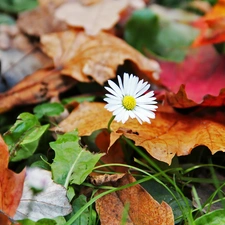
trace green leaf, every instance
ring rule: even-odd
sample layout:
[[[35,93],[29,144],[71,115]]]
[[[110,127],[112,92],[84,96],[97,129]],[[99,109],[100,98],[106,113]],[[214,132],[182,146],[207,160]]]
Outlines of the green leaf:
[[[50,125],[43,125],[42,127],[38,120],[35,116],[29,113],[23,113],[18,116],[17,120],[13,126],[11,127],[9,131],[5,133],[3,137],[5,142],[8,146],[10,154],[10,161],[17,161],[28,158],[29,157],[34,153],[37,148],[40,139],[49,126]]]
[[[156,42],[157,35],[159,31],[159,19],[157,15],[152,11],[148,9],[141,9],[143,10],[138,10],[134,12],[129,20],[126,25],[125,30],[125,40],[131,45],[141,52],[144,53],[145,49],[151,49],[153,44]]]
[[[0,24],[4,24],[11,25],[15,24],[15,20],[10,16],[6,14],[0,13]]]
[[[20,220],[19,221],[20,224],[23,225],[64,225],[66,222],[65,218],[61,216],[54,219],[55,220],[51,219],[43,219],[39,220],[36,222],[33,221],[28,219]]]
[[[165,6],[172,7],[180,6],[180,5],[184,4],[184,1],[178,0],[157,0],[157,4],[161,4]],[[193,0],[185,0],[185,4],[186,4],[191,1]]]
[[[23,11],[30,10],[38,6],[38,1],[36,0],[1,0],[0,3],[0,10],[7,12],[14,13],[22,12]]]
[[[93,154],[90,152],[81,148],[79,144],[79,139],[77,131],[73,131],[65,134],[61,136],[54,142],[49,143],[51,147],[55,152],[55,156],[54,161],[51,166],[52,170],[53,176],[54,181],[65,186],[67,188],[69,184],[81,184],[92,171],[94,167],[103,154]]]
[[[224,225],[225,223],[225,210],[223,209],[218,209],[220,210],[216,210],[212,212],[210,212],[200,217],[195,220],[195,225]]]
[[[33,109],[35,110],[33,110],[36,115],[39,119],[43,117],[44,116],[56,116],[61,114],[64,110],[64,108],[62,104],[58,103],[44,103],[39,105],[38,105]]]
[[[69,199],[70,203],[76,194],[74,188],[71,186],[69,186],[67,190],[67,198]]]
[[[68,104],[72,102],[76,102],[81,103],[86,101],[88,102],[92,102],[94,101],[96,97],[94,96],[80,96],[78,97],[72,97],[63,99],[62,102],[64,104]]]
[[[73,210],[73,212],[69,215],[67,217],[68,221],[74,214],[76,214],[77,211],[86,204],[87,204],[86,196],[82,195],[79,196],[79,197],[74,200],[72,204]],[[79,218],[72,223],[71,225],[79,225],[88,224],[90,213],[88,209],[89,208],[86,208]]]
[[[151,52],[150,53],[166,60],[176,61],[178,62],[183,61],[190,47],[190,45],[197,35],[198,34],[198,30],[184,23],[179,22],[160,17],[150,9],[143,9],[134,12],[130,19],[127,23],[125,29],[125,40],[131,45],[143,53]]]

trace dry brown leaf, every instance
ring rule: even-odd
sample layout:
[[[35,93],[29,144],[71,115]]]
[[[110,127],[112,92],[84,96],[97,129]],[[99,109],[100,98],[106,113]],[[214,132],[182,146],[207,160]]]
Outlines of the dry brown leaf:
[[[69,2],[62,5],[56,10],[55,14],[56,18],[65,21],[68,25],[76,27],[83,27],[86,33],[90,35],[94,35],[98,34],[102,30],[108,30],[112,28],[116,23],[119,19],[119,13],[123,10],[128,6],[128,0],[119,0],[121,1],[113,0],[103,0],[94,4],[86,5],[82,4],[82,2],[78,1]]]
[[[139,70],[150,76],[154,81],[158,79],[158,75],[160,71],[159,64],[155,61],[147,58],[122,40],[112,35],[102,32],[93,38],[80,31],[74,31],[70,30],[68,31],[44,35],[41,37],[42,49],[49,57],[53,58],[56,67],[62,67],[61,73],[71,76],[75,79],[82,82],[90,82],[90,77],[94,79],[98,83],[102,84],[109,79],[114,78],[118,66],[123,64],[125,60],[129,60],[137,66]]]
[[[90,182],[94,185],[102,185],[104,183],[110,182],[114,182],[123,177],[125,175],[122,173],[120,174],[108,174],[98,175],[100,174],[94,175],[89,175],[90,177]]]
[[[140,125],[137,120],[130,119],[124,124],[113,121],[111,127],[112,131],[110,138],[111,146],[121,135],[125,135],[128,138],[134,140],[136,145],[144,147],[150,155],[159,160],[170,164],[172,159],[176,155],[181,156],[190,154],[193,148],[200,145],[206,145],[214,155],[217,151],[225,151],[225,119],[223,114],[220,123],[209,119],[203,119],[202,117],[192,116],[186,116],[173,112],[156,112],[156,119],[152,120],[151,124],[143,123],[145,124]],[[90,135],[95,130],[106,128],[112,114],[104,108],[105,104],[103,103],[86,103],[81,104],[63,121],[59,125],[60,131],[65,132],[71,131],[77,128],[80,136]]]
[[[22,12],[17,20],[17,24],[22,31],[30,35],[39,36],[48,33],[60,31],[67,29],[67,25],[64,22],[57,20],[54,16],[56,5],[54,5],[59,3],[53,3],[52,1],[52,4],[48,4],[44,5],[44,2],[42,6],[43,7],[38,7],[33,10],[29,11]]]
[[[76,81],[68,77],[60,75],[60,71],[55,70],[51,68],[47,68],[45,69],[41,69],[32,74],[33,75],[28,76],[8,91],[0,95],[0,113],[6,112],[16,106],[23,105],[39,103],[47,100],[52,97],[56,96],[60,93],[68,89],[75,84]]]
[[[134,225],[170,225],[174,225],[174,219],[172,210],[168,204],[164,202],[160,204],[154,200],[152,196],[148,193],[138,184],[131,187],[118,191],[109,194],[104,196],[96,201],[96,208],[99,215],[100,219],[102,225],[107,225],[111,224],[116,225],[120,225],[122,220],[122,216],[124,212],[124,207],[127,203],[129,206],[128,213],[125,224]],[[126,174],[124,177],[115,182],[110,183],[115,187],[120,187],[136,181],[130,174]],[[98,192],[98,194],[104,192],[103,190]]]

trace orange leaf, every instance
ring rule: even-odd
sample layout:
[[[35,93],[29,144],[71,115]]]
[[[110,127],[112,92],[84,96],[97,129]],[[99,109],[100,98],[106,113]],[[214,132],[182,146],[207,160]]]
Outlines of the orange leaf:
[[[96,208],[98,213],[100,217],[101,224],[104,225],[112,224],[117,225],[121,224],[123,212],[124,212],[124,207],[127,203],[129,205],[127,218],[126,219],[126,224],[145,225],[174,225],[174,219],[172,210],[168,204],[164,202],[160,204],[148,193],[138,184],[131,187],[118,191],[109,194],[104,196],[96,201]],[[136,181],[130,174],[126,174],[126,175],[117,181],[110,183],[115,187],[120,187]],[[98,191],[98,193],[102,193],[103,191]]]
[[[5,220],[5,213],[8,217],[13,217],[19,204],[23,189],[23,185],[25,177],[25,170],[24,170],[19,174],[17,174],[12,171],[8,169],[9,153],[7,147],[7,146],[4,142],[1,136],[0,137],[0,188],[0,208],[4,213],[4,214],[0,214],[0,220],[6,221]],[[7,223],[10,224],[12,223]]]
[[[200,28],[201,32],[200,34],[196,39],[193,44],[194,47],[209,44],[224,42],[225,40],[225,2],[224,0],[220,0],[214,6],[207,14],[194,23],[194,25]]]
[[[221,118],[221,123],[195,116],[186,116],[173,112],[160,112],[156,112],[156,117],[151,124],[145,123],[140,125],[137,120],[130,119],[124,124],[113,121],[111,127],[112,131],[110,138],[110,146],[122,135],[134,140],[136,145],[144,147],[150,155],[159,160],[170,164],[172,159],[175,155],[182,156],[190,154],[192,149],[200,145],[205,145],[211,150],[212,154],[216,153],[218,151],[225,151],[225,127],[224,118]],[[104,108],[105,104],[103,103],[86,103],[81,104],[63,121],[59,125],[60,131],[66,132],[71,131],[77,128],[80,136],[90,135],[93,131],[107,127],[108,122],[113,115]]]
[[[49,57],[53,58],[56,67],[61,69],[62,74],[68,75],[81,82],[89,82],[93,79],[100,84],[102,84],[109,79],[114,78],[117,70],[118,66],[123,64],[125,60],[129,60],[137,66],[139,70],[150,76],[152,80],[156,81],[160,70],[159,65],[156,61],[150,60],[120,39],[112,35],[102,32],[93,38],[80,31],[68,30],[68,31],[44,35],[41,37],[42,49]]]

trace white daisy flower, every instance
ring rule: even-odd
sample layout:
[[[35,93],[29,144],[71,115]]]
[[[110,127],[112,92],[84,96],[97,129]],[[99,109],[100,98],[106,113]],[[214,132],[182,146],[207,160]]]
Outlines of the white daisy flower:
[[[46,188],[48,181],[49,183],[49,178],[44,174],[43,176],[43,169],[41,169],[37,167],[31,167],[26,169],[26,177],[25,181],[30,188],[34,191],[36,192],[40,192],[44,190]]]
[[[113,112],[116,121],[124,123],[130,118],[134,119],[135,117],[142,125],[142,122],[146,122],[151,123],[149,118],[154,119],[155,115],[154,111],[159,107],[154,104],[157,104],[156,99],[154,96],[154,91],[147,92],[151,85],[147,83],[149,82],[145,82],[132,74],[124,73],[123,82],[120,76],[117,76],[119,86],[109,79],[108,83],[110,87],[104,87],[111,94],[106,94],[106,98],[103,99],[109,104],[106,104],[105,108],[111,112]]]

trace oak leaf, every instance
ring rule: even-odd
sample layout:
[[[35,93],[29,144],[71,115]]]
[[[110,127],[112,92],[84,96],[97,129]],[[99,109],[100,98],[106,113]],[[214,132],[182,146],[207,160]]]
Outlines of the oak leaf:
[[[56,10],[55,14],[56,18],[65,21],[68,25],[76,27],[83,27],[88,35],[94,35],[98,34],[102,30],[108,30],[112,28],[116,23],[119,19],[119,13],[125,9],[128,5],[129,0],[122,0],[118,1],[114,0],[103,0],[93,4],[83,4],[79,1],[69,2],[62,5]]]
[[[114,224],[117,225],[121,224],[122,218],[124,211],[124,207],[127,203],[129,206],[126,220],[126,224],[133,225],[131,224],[140,225],[170,225],[174,224],[174,219],[172,210],[168,204],[164,202],[160,204],[138,184],[134,185],[125,189],[108,194],[102,197],[96,201],[96,208],[99,215],[100,219],[102,225]],[[115,182],[111,182],[112,186],[117,187],[121,187],[125,185],[133,183],[136,180],[129,173],[122,177],[122,178]],[[98,194],[104,192],[103,191],[98,191]]]
[[[214,155],[218,151],[225,151],[225,142],[224,138],[225,134],[225,118],[221,119],[220,122],[209,119],[203,119],[202,116],[186,116],[173,112],[167,112],[157,111],[155,119],[151,121],[151,124],[145,123],[140,125],[137,120],[130,119],[124,124],[113,121],[111,125],[112,131],[110,137],[110,147],[122,135],[134,141],[135,145],[144,147],[150,155],[159,160],[170,164],[174,155],[182,156],[190,154],[193,149],[198,146],[203,145],[207,146]],[[81,104],[63,121],[59,125],[59,130],[63,132],[68,132],[77,128],[80,136],[86,136],[91,134],[95,130],[106,128],[109,120],[113,115],[104,108],[105,104],[103,103],[90,103],[86,102]]]
[[[201,30],[200,34],[195,40],[193,43],[193,46],[198,46],[223,42],[225,41],[225,1],[223,0],[219,0],[212,8],[211,10],[198,20],[193,23],[193,25],[197,27]]]
[[[25,177],[25,170],[24,170],[18,174],[8,169],[9,155],[8,149],[1,136],[0,137],[0,188],[0,209],[4,214],[0,213],[0,218],[1,224],[7,225],[12,223],[5,217],[7,216],[12,218],[16,212],[16,210],[19,204],[23,189],[23,185]]]
[[[171,105],[175,107],[181,108],[185,108],[195,106],[200,104],[206,106],[219,106],[224,105],[225,99],[223,88],[225,88],[225,57],[218,54],[212,45],[207,46],[203,46],[199,48],[192,49],[189,54],[186,58],[182,63],[168,62],[161,62],[160,64],[162,71],[160,78],[161,82],[168,90],[172,92],[167,95],[168,100]]]
[[[118,66],[123,64],[125,60],[129,60],[135,64],[139,69],[141,71],[149,75],[154,80],[158,79],[158,74],[160,70],[158,63],[143,56],[143,55],[120,39],[110,34],[102,32],[94,37],[87,36],[83,31],[69,30],[68,31],[50,34],[41,36],[42,49],[49,57],[53,58],[56,68],[61,68],[61,73],[72,77],[81,82],[89,82],[91,81],[90,77],[100,84],[102,84],[109,79],[114,78]]]

